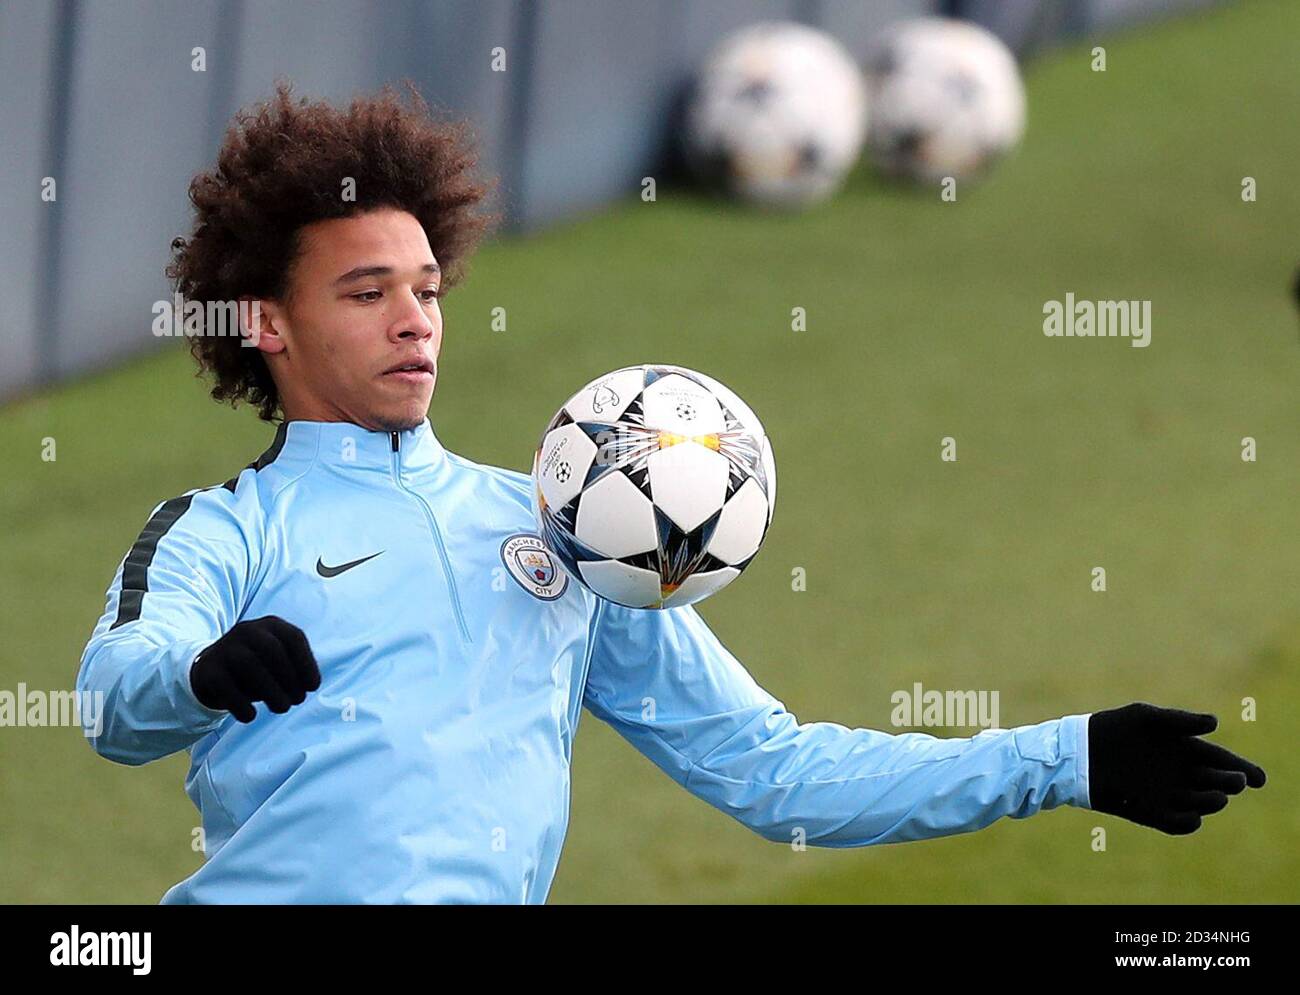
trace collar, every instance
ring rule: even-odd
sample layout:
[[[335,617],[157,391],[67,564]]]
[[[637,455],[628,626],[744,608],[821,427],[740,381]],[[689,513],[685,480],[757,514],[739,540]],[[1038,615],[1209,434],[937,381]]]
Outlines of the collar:
[[[427,418],[415,428],[399,432],[373,431],[349,422],[319,422],[297,420],[281,423],[271,449],[263,456],[288,463],[319,463],[346,469],[364,468],[393,469],[409,472],[435,468],[443,463],[447,454]]]

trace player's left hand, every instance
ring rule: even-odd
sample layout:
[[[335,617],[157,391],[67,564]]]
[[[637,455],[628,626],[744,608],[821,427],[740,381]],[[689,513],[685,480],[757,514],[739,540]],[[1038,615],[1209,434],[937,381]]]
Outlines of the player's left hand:
[[[1222,810],[1228,803],[1228,796],[1241,793],[1246,787],[1262,788],[1267,777],[1260,767],[1220,746],[1198,738],[1217,729],[1216,716],[1135,702],[1125,707],[1093,713],[1088,722],[1090,807],[1172,835],[1188,835],[1200,828],[1203,816]]]

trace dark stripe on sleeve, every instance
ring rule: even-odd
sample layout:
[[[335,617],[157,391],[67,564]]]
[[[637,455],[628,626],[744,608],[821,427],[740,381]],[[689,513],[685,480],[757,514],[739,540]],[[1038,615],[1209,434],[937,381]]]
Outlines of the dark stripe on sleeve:
[[[148,570],[154,557],[158,543],[189,507],[194,495],[185,495],[168,501],[152,516],[128,554],[123,568],[118,613],[109,631],[137,619],[141,616],[144,595],[148,590]],[[279,456],[287,437],[287,423],[281,423],[270,447],[245,469],[259,471],[272,463]],[[220,485],[232,493],[235,493],[238,476]]]
[[[244,468],[259,471],[267,466],[277,458],[284,446],[287,435],[287,423],[281,423],[277,431],[272,444],[258,459]],[[239,475],[226,481],[222,486],[230,492],[235,493]]]
[[[158,543],[189,507],[194,495],[186,495],[166,501],[150,519],[128,554],[123,567],[118,612],[110,630],[140,618],[144,595],[148,589],[148,570],[154,557]]]

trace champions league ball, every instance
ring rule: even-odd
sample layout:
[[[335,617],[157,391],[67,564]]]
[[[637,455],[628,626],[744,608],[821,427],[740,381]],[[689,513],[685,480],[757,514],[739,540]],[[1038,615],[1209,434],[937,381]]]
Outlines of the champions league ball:
[[[836,190],[860,153],[866,125],[865,92],[861,73],[849,54],[828,34],[799,24],[765,21],[733,34],[709,55],[698,78],[687,111],[684,136],[687,160],[698,175],[749,201],[770,206],[795,207],[824,199]]]
[[[669,608],[696,603],[733,581],[756,555],[771,522],[776,494],[775,468],[770,444],[754,412],[728,388],[705,375],[676,366],[644,365],[619,369],[587,384],[565,404],[546,427],[534,459],[535,511],[542,542],[573,578],[602,598],[634,608]]]
[[[872,115],[867,141],[869,155],[883,172],[929,183],[975,176],[1015,146],[1023,133],[1025,118],[1025,93],[1014,55],[997,36],[974,24],[941,18],[918,18],[885,31],[866,62],[865,69]]]

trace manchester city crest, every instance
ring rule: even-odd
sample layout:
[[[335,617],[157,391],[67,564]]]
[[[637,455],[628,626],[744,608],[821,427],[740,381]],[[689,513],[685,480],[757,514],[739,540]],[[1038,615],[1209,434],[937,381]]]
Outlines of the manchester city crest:
[[[501,557],[511,576],[529,593],[542,600],[555,600],[562,596],[567,588],[568,578],[566,573],[558,567],[538,536],[530,534],[517,534],[506,539],[501,548]]]

